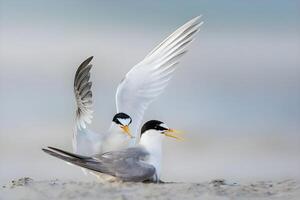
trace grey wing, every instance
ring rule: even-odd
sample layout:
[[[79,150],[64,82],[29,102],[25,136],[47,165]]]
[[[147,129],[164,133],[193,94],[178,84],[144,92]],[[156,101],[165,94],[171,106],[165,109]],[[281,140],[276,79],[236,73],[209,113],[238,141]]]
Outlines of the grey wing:
[[[146,180],[152,177],[155,173],[155,167],[143,161],[149,154],[144,148],[140,147],[133,147],[120,151],[114,151],[106,153],[101,155],[98,159],[102,161],[102,168],[103,172],[119,178],[124,181],[129,181],[138,182]]]
[[[119,178],[124,181],[130,181],[137,182],[147,180],[151,178],[155,173],[155,167],[142,161],[149,155],[145,149],[136,147],[134,148],[129,148],[122,151],[115,151],[106,153],[102,155],[96,155],[92,157],[83,156],[55,148],[51,147],[47,147],[50,149],[43,149],[44,152],[58,158],[81,167],[95,171],[111,175]]]
[[[93,58],[92,56],[88,58],[78,67],[78,68],[75,75],[74,84],[74,92],[77,106],[76,117],[76,125],[79,130],[81,129],[85,129],[86,127],[86,123],[91,123],[93,110],[92,112],[92,90],[91,92],[92,83],[90,80],[90,68],[91,70],[92,66],[90,63]]]
[[[113,169],[114,176],[118,177],[124,181],[128,181],[139,182],[147,180],[154,176],[155,172],[155,168],[151,165],[142,161],[138,161],[132,158],[128,158],[126,159],[122,159],[116,162],[115,163]]]
[[[98,154],[93,157],[95,157],[101,159],[105,158],[113,160],[115,159],[124,158],[129,158],[142,159],[146,158],[149,154],[144,148],[140,146],[135,146],[137,147],[132,147],[117,151],[112,151],[101,154]]]

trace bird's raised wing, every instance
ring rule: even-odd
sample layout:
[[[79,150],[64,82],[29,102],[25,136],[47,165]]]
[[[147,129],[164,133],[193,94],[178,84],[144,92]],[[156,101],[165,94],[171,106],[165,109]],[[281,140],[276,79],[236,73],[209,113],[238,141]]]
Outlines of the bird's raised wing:
[[[91,123],[93,110],[92,112],[92,93],[91,89],[92,83],[90,80],[90,71],[92,67],[90,63],[93,58],[94,57],[90,57],[84,61],[78,68],[75,75],[74,84],[74,92],[77,106],[76,115],[76,125],[79,130],[81,129],[85,129],[86,127],[86,123]]]
[[[200,17],[196,17],[179,28],[156,47],[139,63],[128,72],[123,80],[118,86],[116,94],[116,102],[117,112],[123,112],[131,116],[132,120],[131,128],[133,135],[137,138],[139,138],[138,130],[142,122],[143,116],[145,111],[151,102],[156,99],[158,95],[162,93],[168,82],[171,78],[173,73],[176,68],[175,66],[180,60],[182,56],[186,53],[188,45],[192,42],[195,36],[203,22],[200,21]]]
[[[124,181],[132,181],[134,182],[147,180],[151,178],[155,173],[155,167],[142,161],[142,159],[146,157],[148,153],[145,149],[140,147],[130,148],[120,151],[114,151],[92,157],[83,156],[64,151],[53,147],[47,147],[50,149],[43,149],[43,151],[53,156],[68,162],[90,170],[96,171],[102,173],[108,174],[119,178]]]

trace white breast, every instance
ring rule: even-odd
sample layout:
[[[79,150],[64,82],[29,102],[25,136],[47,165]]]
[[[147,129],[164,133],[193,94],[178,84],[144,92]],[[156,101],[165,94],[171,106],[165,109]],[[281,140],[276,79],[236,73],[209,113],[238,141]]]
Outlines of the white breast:
[[[160,179],[161,172],[161,168],[162,150],[162,140],[164,136],[160,133],[157,131],[151,130],[144,132],[140,140],[140,145],[141,145],[148,151],[150,155],[148,159],[146,162],[154,166],[156,170],[156,174],[158,179]]]
[[[114,151],[123,149],[128,147],[130,139],[128,136],[122,133],[118,132],[119,133],[113,132],[112,132],[108,134],[103,141],[102,149],[102,153],[110,151]]]
[[[73,139],[73,152],[82,155],[88,156],[92,155],[101,151],[102,146],[102,142],[104,134],[98,133],[93,132],[88,129],[83,129],[81,130],[77,129],[74,134]]]
[[[129,144],[132,139],[127,134],[123,133],[122,128],[121,130],[120,126],[113,122],[112,122],[107,135],[103,138],[102,145],[102,150],[101,148],[102,153],[110,151],[114,151],[124,149],[129,147]]]

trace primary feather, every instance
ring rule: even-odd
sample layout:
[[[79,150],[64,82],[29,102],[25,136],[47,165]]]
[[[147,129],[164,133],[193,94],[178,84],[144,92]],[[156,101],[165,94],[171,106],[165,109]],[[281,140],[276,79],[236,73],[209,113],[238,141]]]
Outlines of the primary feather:
[[[91,92],[92,83],[90,80],[90,71],[92,67],[90,63],[93,58],[94,57],[90,57],[84,61],[78,68],[75,75],[74,84],[74,92],[77,106],[76,115],[76,124],[78,129],[85,129],[86,127],[86,123],[91,123],[92,118],[92,114],[93,112],[91,108],[93,103],[92,98],[92,90]]]

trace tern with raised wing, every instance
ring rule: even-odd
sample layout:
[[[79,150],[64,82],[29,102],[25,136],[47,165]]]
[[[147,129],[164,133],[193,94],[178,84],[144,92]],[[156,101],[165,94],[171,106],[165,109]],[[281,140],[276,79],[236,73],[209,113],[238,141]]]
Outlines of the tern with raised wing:
[[[74,91],[77,105],[76,118],[76,128],[73,139],[73,152],[83,155],[89,155],[122,149],[127,147],[131,147],[139,142],[139,131],[143,118],[144,113],[148,107],[164,90],[172,76],[177,64],[186,52],[189,45],[194,39],[202,24],[199,16],[186,23],[175,31],[150,52],[145,58],[131,69],[125,76],[118,86],[116,93],[116,103],[117,113],[114,117],[109,130],[102,133],[97,133],[89,129],[86,125],[92,121],[92,92],[91,88],[92,84],[90,80],[90,71],[92,66],[90,63],[93,57],[87,58],[79,67],[75,75],[74,86]],[[129,133],[129,126],[131,131]]]
[[[98,154],[89,156],[85,156],[68,152],[57,148],[51,147],[41,150],[51,155],[67,162],[95,172],[96,173],[105,174],[115,180],[135,182],[149,181],[154,182],[158,182],[160,179],[161,171],[160,173],[162,154],[162,141],[165,135],[166,136],[178,139],[182,139],[179,136],[175,135],[176,131],[167,127],[167,125],[160,121],[156,120],[152,120],[145,123],[141,129],[139,145],[121,150],[117,151],[112,151],[101,154]]]

